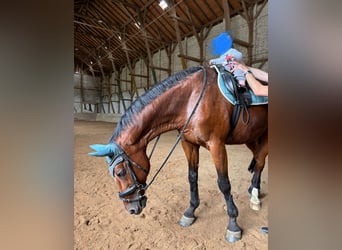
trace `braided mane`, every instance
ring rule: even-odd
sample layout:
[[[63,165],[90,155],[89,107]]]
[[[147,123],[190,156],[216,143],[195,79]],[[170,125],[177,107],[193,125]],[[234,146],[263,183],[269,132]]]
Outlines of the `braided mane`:
[[[196,72],[203,68],[198,66],[196,67],[192,67],[185,70],[179,72],[167,78],[161,82],[155,85],[141,96],[135,100],[132,104],[122,116],[117,126],[115,131],[110,140],[111,141],[118,137],[121,132],[128,126],[133,123],[134,117],[138,114],[148,105],[159,96],[163,93],[177,85],[184,79],[191,74]]]

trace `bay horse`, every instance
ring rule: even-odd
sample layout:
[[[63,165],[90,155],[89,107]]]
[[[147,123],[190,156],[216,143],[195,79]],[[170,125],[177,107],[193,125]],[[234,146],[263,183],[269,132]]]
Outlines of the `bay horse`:
[[[146,205],[147,200],[145,193],[148,186],[146,182],[150,169],[150,161],[146,151],[149,142],[163,133],[177,129],[180,133],[181,144],[188,162],[188,179],[190,186],[190,205],[178,223],[183,226],[190,226],[195,220],[195,211],[200,203],[198,189],[199,148],[201,146],[209,150],[217,172],[217,180],[218,186],[225,199],[229,220],[225,237],[227,241],[234,242],[242,238],[241,229],[237,223],[238,209],[234,203],[228,173],[228,162],[225,144],[245,144],[254,154],[248,170],[254,172],[249,190],[251,197],[252,208],[259,209],[260,205],[259,195],[261,174],[265,164],[265,159],[268,154],[268,105],[249,106],[249,122],[245,124],[241,113],[233,132],[230,123],[234,107],[220,92],[217,82],[217,73],[210,67],[197,66],[179,72],[155,85],[141,96],[137,98],[122,116],[108,144],[95,144],[90,146],[94,151],[88,155],[106,157],[110,173],[118,186],[119,196],[128,212],[132,214],[140,214]]]

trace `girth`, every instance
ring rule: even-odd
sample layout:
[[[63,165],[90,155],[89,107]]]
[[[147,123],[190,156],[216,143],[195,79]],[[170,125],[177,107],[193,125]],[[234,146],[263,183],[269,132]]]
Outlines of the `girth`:
[[[242,119],[244,124],[248,124],[249,120],[249,114],[248,107],[251,105],[252,99],[250,92],[248,90],[248,86],[246,83],[246,87],[240,86],[237,82],[233,75],[230,72],[226,71],[222,65],[216,65],[219,70],[224,83],[228,90],[229,90],[233,93],[235,98],[236,98],[236,105],[234,105],[233,113],[230,120],[230,130],[228,135],[227,138],[229,138],[232,134],[236,126],[241,110],[243,111],[243,115]],[[246,114],[246,120],[244,120],[244,114]]]

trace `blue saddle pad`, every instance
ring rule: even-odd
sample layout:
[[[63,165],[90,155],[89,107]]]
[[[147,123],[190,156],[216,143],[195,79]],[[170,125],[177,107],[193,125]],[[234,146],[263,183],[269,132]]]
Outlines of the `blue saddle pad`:
[[[218,75],[218,85],[220,90],[222,94],[231,104],[236,105],[237,103],[237,101],[234,95],[234,91],[233,86],[231,86],[227,87],[224,83],[222,78],[221,73],[217,67],[215,65],[210,66],[215,69],[217,71]],[[251,105],[261,105],[268,104],[268,97],[264,96],[256,96],[252,90],[250,88],[249,91],[251,95],[252,101]]]

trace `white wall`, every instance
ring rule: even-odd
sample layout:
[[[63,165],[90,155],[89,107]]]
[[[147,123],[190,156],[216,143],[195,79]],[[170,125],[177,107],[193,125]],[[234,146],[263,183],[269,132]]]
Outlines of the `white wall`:
[[[96,77],[90,76],[92,75],[83,74],[82,76],[83,94],[84,102],[88,103],[92,106],[92,110],[94,110],[95,106],[94,104],[99,102],[99,97],[97,91],[91,90],[96,88],[100,83],[100,79]],[[81,74],[79,73],[74,73],[74,108],[77,112],[81,112],[81,81]],[[90,112],[90,111],[83,108],[83,112]]]

